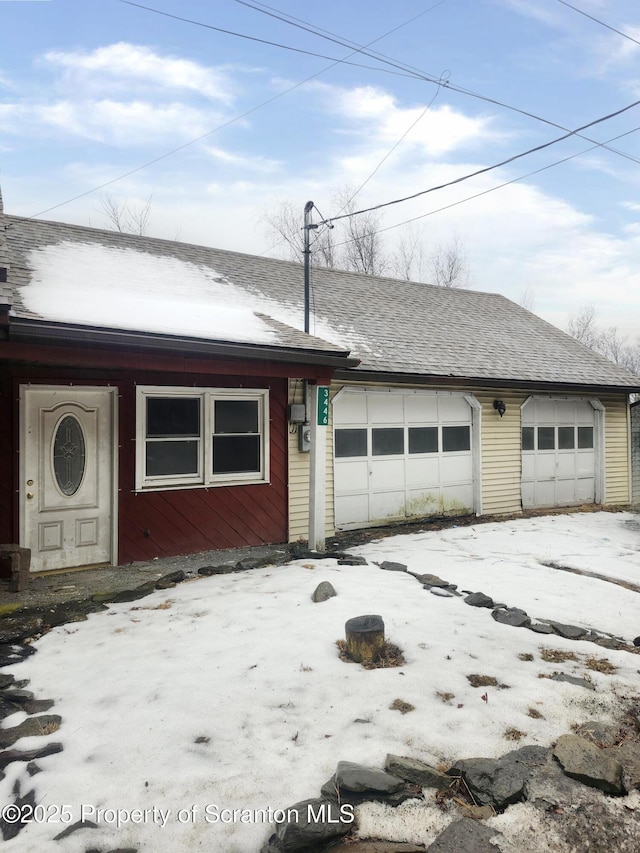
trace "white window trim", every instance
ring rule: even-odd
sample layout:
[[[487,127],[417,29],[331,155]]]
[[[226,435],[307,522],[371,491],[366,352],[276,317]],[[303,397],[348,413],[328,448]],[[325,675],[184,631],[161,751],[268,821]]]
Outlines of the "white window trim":
[[[269,458],[270,454],[269,425],[269,389],[221,388],[158,386],[136,386],[136,455],[135,492],[262,484],[270,482]],[[146,399],[152,397],[198,397],[201,402],[201,428],[199,440],[198,473],[191,475],[187,474],[158,477],[147,477],[145,473],[146,443]],[[218,474],[212,474],[213,403],[217,400],[256,400],[259,404],[260,448],[261,470],[257,472]]]

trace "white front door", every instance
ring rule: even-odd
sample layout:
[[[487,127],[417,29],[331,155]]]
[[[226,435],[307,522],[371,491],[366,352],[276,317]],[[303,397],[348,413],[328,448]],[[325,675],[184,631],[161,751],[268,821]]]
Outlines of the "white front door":
[[[31,569],[36,572],[99,564],[111,563],[115,555],[114,548],[114,429],[115,389],[65,386],[20,386],[21,433],[20,496],[20,544],[31,549]]]

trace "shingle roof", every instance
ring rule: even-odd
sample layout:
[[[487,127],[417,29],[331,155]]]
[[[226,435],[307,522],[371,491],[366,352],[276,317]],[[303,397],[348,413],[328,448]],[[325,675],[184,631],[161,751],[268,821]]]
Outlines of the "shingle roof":
[[[411,375],[438,378],[441,382],[448,378],[616,388],[640,391],[640,379],[586,347],[552,325],[500,295],[470,290],[460,290],[323,268],[312,269],[312,334],[323,340],[347,349],[362,362],[355,372]],[[50,246],[94,246],[131,251],[165,265],[177,262],[201,269],[210,280],[223,281],[251,299],[257,314],[267,314],[269,324],[296,346],[311,342],[299,329],[303,328],[303,274],[301,264],[182,243],[63,224],[6,216],[11,269],[9,279],[14,315],[37,317],[26,296],[34,278],[33,253]],[[154,293],[148,293],[149,305],[153,305]]]

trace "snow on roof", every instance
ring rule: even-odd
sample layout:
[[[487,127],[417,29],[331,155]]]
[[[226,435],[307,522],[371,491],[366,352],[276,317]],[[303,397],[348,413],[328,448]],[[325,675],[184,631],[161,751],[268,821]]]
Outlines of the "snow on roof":
[[[275,345],[282,343],[277,332],[258,313],[271,316],[274,308],[268,299],[259,300],[233,284],[210,268],[169,257],[158,257],[129,248],[118,248],[92,243],[63,242],[31,250],[27,256],[33,275],[21,294],[25,307],[47,320],[85,325],[232,341]]]

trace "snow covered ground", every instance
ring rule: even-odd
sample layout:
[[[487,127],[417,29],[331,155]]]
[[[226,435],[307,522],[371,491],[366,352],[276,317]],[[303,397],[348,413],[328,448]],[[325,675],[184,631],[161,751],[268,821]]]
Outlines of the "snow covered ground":
[[[526,742],[548,746],[574,723],[614,717],[621,708],[617,697],[637,695],[640,657],[495,623],[489,611],[428,593],[411,575],[376,568],[338,566],[335,560],[301,560],[284,566],[198,579],[53,630],[36,642],[38,653],[9,669],[17,679],[29,678],[37,699],[53,698],[63,726],[47,738],[63,742],[64,752],[38,760],[43,771],[29,780],[23,763],[10,764],[0,785],[1,803],[13,802],[12,787],[19,778],[24,792],[33,786],[50,822],[31,822],[4,850],[79,853],[87,848],[135,847],[142,851],[213,851],[217,853],[256,853],[269,833],[268,813],[315,795],[341,759],[382,767],[387,753],[406,754],[437,765],[472,756],[496,757]],[[606,581],[546,567],[548,561],[640,584],[640,517],[631,514],[602,512],[531,518],[390,537],[351,550],[372,561],[399,560],[416,573],[434,573],[466,590],[479,591],[531,615],[610,632],[631,641],[640,633],[639,594]],[[362,614],[380,614],[385,622],[387,639],[403,648],[406,664],[399,668],[367,670],[339,659],[335,641],[344,637],[344,621]],[[396,811],[370,804],[360,810],[364,832],[429,844],[453,817],[436,809],[427,794],[427,804],[406,803]],[[539,677],[559,670],[591,679],[596,691]],[[52,836],[82,817],[99,823],[99,830],[81,830],[56,843]],[[544,647],[576,652],[577,661],[546,663],[539,652]],[[323,579],[332,582],[338,595],[323,603],[312,603],[311,592]],[[509,689],[471,687],[469,674],[492,675]],[[609,675],[586,668],[587,657],[607,658],[618,670]],[[529,807],[518,806],[489,821],[507,835],[514,820],[507,815]],[[42,747],[45,737],[19,740],[18,749]],[[389,708],[396,698],[416,708],[405,715]],[[16,725],[26,716],[20,712],[2,721],[3,728]],[[510,728],[525,733],[518,744],[504,735]]]

